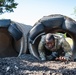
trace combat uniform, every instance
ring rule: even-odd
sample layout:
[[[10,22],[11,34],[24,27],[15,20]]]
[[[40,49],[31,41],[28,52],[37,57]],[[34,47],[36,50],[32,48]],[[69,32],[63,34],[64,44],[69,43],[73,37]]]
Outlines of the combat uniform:
[[[65,38],[63,34],[53,34],[55,39],[55,44],[54,47],[51,50],[47,48],[47,46],[46,46],[46,42],[45,42],[46,35],[41,36],[41,39],[38,46],[39,57],[40,56],[41,60],[45,60],[48,59],[48,56],[46,55],[46,52],[50,51],[50,55],[49,56],[50,56],[50,60],[55,59],[56,57],[59,57],[59,56],[64,56],[66,59],[69,60],[71,57],[72,56],[72,51],[71,51],[71,48],[68,42],[65,40]],[[47,50],[45,50],[45,47]],[[54,52],[53,52],[54,49]],[[47,50],[49,50],[47,51]]]

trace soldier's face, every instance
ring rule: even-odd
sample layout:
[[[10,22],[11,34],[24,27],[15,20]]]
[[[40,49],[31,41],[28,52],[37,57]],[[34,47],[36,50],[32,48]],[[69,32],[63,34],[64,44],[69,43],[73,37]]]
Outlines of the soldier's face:
[[[46,45],[48,49],[50,49],[54,47],[55,43],[55,42],[52,38],[51,40],[47,41],[49,40],[46,40]]]

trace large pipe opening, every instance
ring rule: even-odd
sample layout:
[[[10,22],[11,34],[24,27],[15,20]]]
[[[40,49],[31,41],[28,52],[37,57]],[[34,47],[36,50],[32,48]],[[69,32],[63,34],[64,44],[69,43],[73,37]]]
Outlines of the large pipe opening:
[[[0,22],[0,57],[12,57],[17,56],[22,53],[19,52],[22,50],[23,50],[23,45],[22,47],[23,44],[23,40],[22,42],[23,38],[23,34],[20,27],[18,26],[13,22],[9,19],[1,19]]]
[[[15,47],[14,46],[14,39],[10,34],[7,29],[8,28],[0,28],[0,57],[7,57],[18,56],[18,52],[17,52]],[[19,41],[19,43],[20,43],[20,42]]]
[[[9,19],[1,19],[0,22],[0,57],[13,57],[11,56],[15,57],[13,56],[19,56],[23,53],[27,54],[26,53],[28,52],[27,45],[27,35],[30,30],[32,27],[33,26],[23,24],[21,23],[16,22],[12,21]]]
[[[50,33],[60,33],[65,34],[66,32],[66,41],[70,44],[72,51],[73,49],[75,45],[74,46],[73,34],[71,32],[61,29],[57,29],[59,28],[55,29],[57,28],[53,29],[45,29],[45,32],[40,34],[36,36],[33,44],[30,43],[30,51],[36,58],[41,59],[39,58],[38,47],[39,43],[42,35],[45,33],[45,34]],[[52,54],[49,52],[51,51],[45,50],[45,51],[47,52],[44,52],[48,55]]]

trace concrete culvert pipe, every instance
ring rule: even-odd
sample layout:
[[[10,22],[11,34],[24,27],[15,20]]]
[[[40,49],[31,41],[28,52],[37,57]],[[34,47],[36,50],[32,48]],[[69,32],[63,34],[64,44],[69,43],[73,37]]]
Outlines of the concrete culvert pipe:
[[[22,24],[20,23],[14,22],[9,19],[1,19],[0,22],[0,57],[6,57],[19,56],[23,53],[26,53],[27,51],[27,45],[26,41],[27,43],[27,38],[23,38],[28,36],[27,35],[28,32],[31,28],[31,26]],[[24,35],[23,30],[25,30],[26,35]]]
[[[28,44],[30,53],[36,57],[38,59],[40,59],[38,52],[38,45],[42,35],[49,33],[57,33],[58,32],[63,33],[67,33],[72,40],[73,42],[72,50],[73,54],[73,58],[76,59],[76,21],[75,21],[72,19],[66,16],[58,14],[54,14],[54,15],[45,16],[42,18],[36,23],[35,24],[30,31],[28,35]]]

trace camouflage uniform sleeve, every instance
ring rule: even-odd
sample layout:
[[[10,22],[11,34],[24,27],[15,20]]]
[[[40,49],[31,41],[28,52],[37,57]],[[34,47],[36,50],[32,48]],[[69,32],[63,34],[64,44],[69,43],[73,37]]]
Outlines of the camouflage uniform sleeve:
[[[46,60],[44,49],[44,38],[42,37],[38,46],[38,50],[40,58],[42,59],[40,60]]]
[[[64,49],[65,55],[64,57],[68,60],[70,60],[71,56],[72,56],[72,52],[71,48],[69,44],[65,39],[62,43],[62,48]]]

